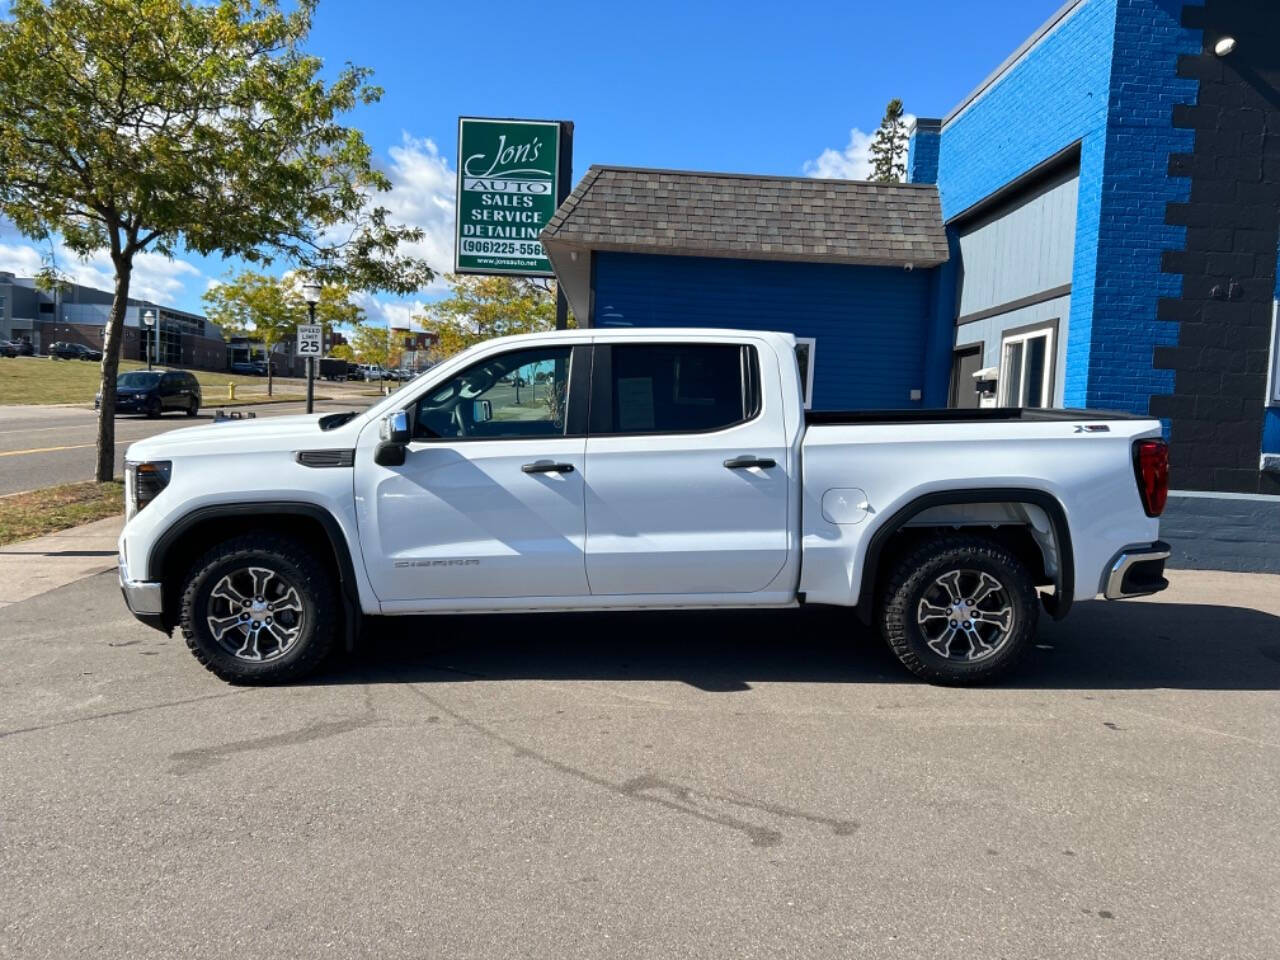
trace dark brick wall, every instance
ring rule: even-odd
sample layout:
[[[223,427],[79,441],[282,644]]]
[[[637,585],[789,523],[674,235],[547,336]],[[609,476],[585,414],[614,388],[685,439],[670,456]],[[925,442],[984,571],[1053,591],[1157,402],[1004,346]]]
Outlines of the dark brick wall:
[[[52,343],[61,341],[80,344],[99,351],[103,349],[103,329],[102,325],[66,323],[55,323],[43,320],[40,324],[40,348],[44,353]]]
[[[185,334],[181,338],[181,351],[183,366],[215,371],[225,371],[228,367],[227,354],[227,344],[221,339],[206,338]]]
[[[1168,566],[1179,568],[1280,573],[1280,500],[1255,495],[1207,494],[1184,496],[1172,494],[1160,521],[1160,536],[1173,547]]]
[[[1182,25],[1203,30],[1203,52],[1178,58],[1178,75],[1200,80],[1196,104],[1174,106],[1174,125],[1195,132],[1194,152],[1170,155],[1169,176],[1191,178],[1189,201],[1167,204],[1165,223],[1186,227],[1186,249],[1163,254],[1162,269],[1182,277],[1181,298],[1161,298],[1156,316],[1179,327],[1176,345],[1155,348],[1154,367],[1175,372],[1174,394],[1150,398],[1150,413],[1171,420],[1172,483],[1176,488],[1280,494],[1280,478],[1259,471],[1280,220],[1280,4],[1254,0],[1208,0],[1203,7],[1184,7]],[[1227,57],[1216,57],[1211,48],[1224,34],[1237,38],[1237,48]]]

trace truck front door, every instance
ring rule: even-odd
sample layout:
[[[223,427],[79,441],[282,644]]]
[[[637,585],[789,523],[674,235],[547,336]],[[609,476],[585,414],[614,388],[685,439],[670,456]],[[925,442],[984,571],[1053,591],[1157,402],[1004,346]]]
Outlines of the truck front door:
[[[588,594],[584,556],[585,393],[590,363],[589,347],[556,346],[528,348],[485,357],[417,397],[409,408],[412,436],[402,466],[381,466],[374,462],[377,426],[364,430],[356,456],[356,500],[362,550],[374,591],[391,609],[458,605],[498,606],[507,598],[570,597]]]

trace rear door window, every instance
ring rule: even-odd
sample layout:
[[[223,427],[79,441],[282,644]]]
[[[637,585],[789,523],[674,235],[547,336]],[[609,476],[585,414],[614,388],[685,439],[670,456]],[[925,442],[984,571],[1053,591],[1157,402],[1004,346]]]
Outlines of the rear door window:
[[[723,429],[753,418],[759,409],[758,366],[754,347],[735,344],[671,344],[614,344],[609,347],[609,363],[596,367],[600,382],[593,384],[592,433],[622,434],[707,432]]]

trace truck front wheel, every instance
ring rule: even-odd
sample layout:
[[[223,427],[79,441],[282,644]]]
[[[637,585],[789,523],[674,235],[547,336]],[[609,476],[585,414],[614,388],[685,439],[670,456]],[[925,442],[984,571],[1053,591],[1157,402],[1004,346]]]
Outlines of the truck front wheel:
[[[1003,545],[979,536],[949,535],[925,542],[902,558],[892,570],[879,609],[880,628],[888,644],[905,667],[929,682],[950,685],[974,684],[990,680],[1012,666],[1036,632],[1039,609],[1036,587],[1025,565]]]
[[[220,543],[195,562],[183,582],[180,622],[185,640],[196,658],[218,677],[232,683],[265,684],[297,680],[316,669],[334,649],[341,613],[332,575],[299,541],[273,534],[250,534]]]

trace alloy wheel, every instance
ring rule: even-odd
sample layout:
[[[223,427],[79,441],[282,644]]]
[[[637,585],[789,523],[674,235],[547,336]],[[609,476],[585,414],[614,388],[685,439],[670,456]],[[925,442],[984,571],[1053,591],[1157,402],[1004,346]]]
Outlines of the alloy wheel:
[[[254,566],[241,568],[225,574],[216,584],[209,595],[206,622],[212,637],[223,649],[238,659],[253,662],[269,661],[281,657],[293,647],[303,632],[305,615],[300,595],[296,587],[275,570]]]
[[[948,660],[979,661],[993,656],[1007,643],[1014,630],[1015,614],[1009,590],[995,577],[983,570],[955,569],[938,576],[922,595],[917,607],[917,623],[926,644],[933,652]]]

